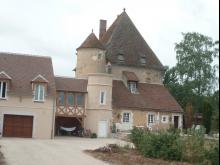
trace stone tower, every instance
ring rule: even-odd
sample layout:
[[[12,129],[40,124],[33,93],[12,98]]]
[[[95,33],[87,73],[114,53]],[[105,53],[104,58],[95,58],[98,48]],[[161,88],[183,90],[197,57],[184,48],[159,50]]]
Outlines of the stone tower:
[[[93,32],[92,32],[77,50],[77,59],[76,74],[76,78],[81,79],[88,79],[87,92],[88,92],[86,100],[86,111],[85,128],[90,129],[93,133],[97,133],[98,137],[107,137],[110,133],[110,127],[112,123],[112,75],[106,72],[106,65],[105,48],[102,44],[97,38]]]
[[[105,73],[106,58],[105,55],[105,49],[101,42],[99,41],[93,32],[92,32],[81,45],[78,49],[77,47],[77,59],[76,74],[76,78],[88,78],[88,74],[93,73]]]

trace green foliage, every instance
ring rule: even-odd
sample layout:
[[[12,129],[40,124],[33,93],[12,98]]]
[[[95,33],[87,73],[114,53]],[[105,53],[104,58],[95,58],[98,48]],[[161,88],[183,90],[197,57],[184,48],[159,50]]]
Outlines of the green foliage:
[[[216,143],[213,143],[213,145],[207,144],[205,143],[206,141],[204,137],[205,131],[206,131],[204,127],[202,127],[197,130],[193,128],[187,130],[188,133],[186,137],[181,137],[178,129],[171,128],[167,131],[152,132],[148,130],[146,130],[135,128],[132,130],[130,138],[139,152],[146,157],[158,158],[168,160],[184,161],[192,163],[196,163],[203,164],[201,163],[211,164],[209,163],[216,165],[218,158],[219,149]]]
[[[179,134],[171,133],[163,131],[154,133],[149,131],[146,131],[136,128],[132,131],[131,138],[131,140],[134,144],[137,149],[145,156],[147,157],[160,158],[167,160],[181,160],[182,153],[181,146],[182,148],[181,143],[179,136]]]
[[[214,92],[218,82],[217,79],[216,71],[218,71],[219,66],[215,64],[216,62],[215,58],[219,58],[219,42],[217,41],[214,42],[210,37],[194,32],[190,33],[182,33],[184,38],[180,42],[175,45],[176,56],[177,62],[176,66],[166,70],[163,83],[169,90],[174,97],[185,111],[188,103],[192,103],[193,108],[194,112],[198,112],[202,113],[204,110],[204,106],[203,102],[208,101],[211,106],[213,110],[212,123],[207,125],[207,132],[209,132],[211,124],[211,128],[217,131],[219,130],[219,91]]]
[[[176,66],[180,80],[181,84],[187,84],[193,91],[196,95],[200,96],[205,94],[210,93],[213,88],[213,82],[215,82],[216,78],[215,73],[215,69],[212,65],[214,58],[218,52],[217,53],[216,47],[216,43],[209,37],[198,33],[192,32],[194,33],[182,33],[183,35],[183,40],[179,43],[176,44],[175,48],[177,56],[176,55],[177,61],[177,66]]]
[[[97,134],[96,133],[92,133],[90,136],[90,138],[97,138]]]
[[[206,102],[203,102],[203,107],[202,111],[203,115],[203,125],[204,125],[206,129],[206,133],[208,134],[210,132],[211,128],[212,111],[213,111],[212,107],[208,101],[204,101]]]
[[[113,123],[112,128],[112,133],[116,133],[116,125],[117,124]]]
[[[206,151],[205,155],[207,160],[209,160],[207,162],[212,165],[219,165],[219,146],[216,146],[210,149],[211,150]]]

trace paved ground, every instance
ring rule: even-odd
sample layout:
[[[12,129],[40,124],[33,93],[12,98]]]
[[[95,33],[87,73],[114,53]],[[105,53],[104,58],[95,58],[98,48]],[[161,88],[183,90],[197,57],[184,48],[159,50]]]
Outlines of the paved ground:
[[[125,142],[114,139],[95,139],[77,138],[64,137],[60,138],[56,138],[53,140],[40,140],[30,139],[8,138],[4,138],[0,139],[0,144],[2,147],[1,149],[6,159],[7,165],[105,165],[105,163],[98,160],[84,153],[83,154],[83,150],[88,149],[94,149],[112,143],[122,144]]]

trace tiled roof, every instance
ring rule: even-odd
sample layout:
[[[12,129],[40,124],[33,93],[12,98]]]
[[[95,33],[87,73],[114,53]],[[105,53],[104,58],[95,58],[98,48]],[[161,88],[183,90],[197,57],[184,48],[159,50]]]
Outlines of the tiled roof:
[[[11,77],[8,75],[6,75],[8,74],[3,71],[1,71],[0,74],[0,79],[3,80],[11,80]]]
[[[34,78],[31,82],[40,83],[48,83],[49,81],[41,75],[40,74]]]
[[[62,91],[79,92],[85,92],[83,93],[87,92],[87,80],[83,79],[65,78],[67,77],[55,77],[56,87],[57,91]]]
[[[9,91],[9,95],[30,96],[32,96],[32,89],[31,82],[34,78],[40,74],[44,77],[49,81],[47,95],[50,96],[55,96],[55,91],[56,93],[55,86],[54,75],[53,71],[52,62],[51,58],[47,57],[35,56],[21,54],[9,53],[1,53],[0,51],[0,72],[3,71],[9,75],[10,75],[11,79],[10,87]]]
[[[114,64],[122,65],[137,66],[141,67],[152,68],[160,70],[161,70],[165,69],[155,54],[145,41],[125,11],[124,13],[120,14],[107,31],[101,39],[101,41],[104,45],[106,49],[106,54],[109,61]],[[117,57],[118,59],[119,54],[124,56],[124,63],[119,63]],[[139,60],[144,57],[146,58],[146,65],[143,65]]]
[[[114,80],[113,83],[113,92],[112,94],[113,100],[112,100],[114,109],[115,108],[124,109],[130,109],[137,110],[135,109],[142,110],[154,111],[169,112],[183,112],[181,107],[180,106],[166,88],[162,85],[153,84],[141,83],[138,84],[138,90],[139,94],[134,94],[130,93],[128,89],[125,86],[122,81]]]
[[[122,74],[125,76],[128,81],[139,81],[138,78],[134,72],[123,71]]]
[[[103,45],[97,38],[94,33],[91,33],[81,45],[81,46],[77,48],[77,50],[83,48],[98,48],[104,50],[105,49]]]

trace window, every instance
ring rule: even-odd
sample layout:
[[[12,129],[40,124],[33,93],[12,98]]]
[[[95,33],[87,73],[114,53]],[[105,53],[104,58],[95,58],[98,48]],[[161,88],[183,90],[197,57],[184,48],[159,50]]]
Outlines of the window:
[[[36,84],[35,87],[34,100],[37,101],[44,101],[45,97],[45,86],[41,84]]]
[[[151,124],[155,123],[154,122],[154,115],[153,114],[149,114],[148,117],[148,125]]]
[[[163,115],[161,119],[161,122],[164,123],[168,123],[168,117],[169,116]]]
[[[145,57],[141,57],[140,60],[141,65],[146,65],[146,58]]]
[[[79,106],[83,106],[83,95],[79,94],[77,94],[77,105]]]
[[[68,97],[67,95],[68,99],[68,105],[70,106],[74,106],[74,94],[72,93],[68,93]]]
[[[106,104],[106,92],[105,91],[101,91],[100,94],[100,104],[102,105]]]
[[[131,93],[137,93],[137,82],[131,81],[129,82],[128,83],[128,89],[129,89]]]
[[[124,56],[121,54],[119,54],[117,58],[118,62],[120,63],[124,63]]]
[[[123,113],[123,123],[129,123],[130,121],[130,113]]]
[[[59,92],[58,95],[58,105],[64,106],[65,104],[65,96],[64,92]]]
[[[7,83],[3,81],[0,81],[0,99],[5,99],[6,97],[7,87]]]

